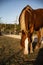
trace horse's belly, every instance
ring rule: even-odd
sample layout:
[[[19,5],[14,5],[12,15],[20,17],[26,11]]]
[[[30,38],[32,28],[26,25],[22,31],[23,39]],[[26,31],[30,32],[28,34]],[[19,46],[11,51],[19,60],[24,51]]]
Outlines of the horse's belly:
[[[41,28],[43,27],[43,22],[37,22],[36,24],[35,22],[35,27],[33,28],[37,31]]]

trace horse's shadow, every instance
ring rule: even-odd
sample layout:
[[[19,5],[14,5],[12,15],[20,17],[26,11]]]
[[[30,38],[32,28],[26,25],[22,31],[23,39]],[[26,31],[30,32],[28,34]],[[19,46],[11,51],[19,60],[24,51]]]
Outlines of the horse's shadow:
[[[33,48],[33,52],[37,44],[37,42],[33,42],[32,44]]]
[[[32,64],[35,65],[43,65],[43,48],[41,48],[38,53],[37,57],[34,63]]]

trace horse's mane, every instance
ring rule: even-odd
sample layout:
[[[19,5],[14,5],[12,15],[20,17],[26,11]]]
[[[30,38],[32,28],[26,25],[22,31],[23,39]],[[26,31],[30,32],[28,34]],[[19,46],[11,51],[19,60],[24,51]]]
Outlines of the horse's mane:
[[[19,18],[19,25],[20,23],[21,17],[24,12],[24,11],[28,10],[26,11],[32,11],[34,9],[30,8],[32,7],[28,5],[24,7],[21,12]]]
[[[24,7],[21,12],[20,17],[21,15],[22,14],[24,10],[29,9],[29,10],[33,10],[31,6],[28,5]]]

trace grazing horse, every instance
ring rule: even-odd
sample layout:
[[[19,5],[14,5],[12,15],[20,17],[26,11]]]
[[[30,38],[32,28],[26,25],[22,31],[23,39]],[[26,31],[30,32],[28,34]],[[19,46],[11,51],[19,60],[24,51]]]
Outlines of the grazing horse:
[[[28,4],[26,7],[25,6],[21,13],[19,17],[19,21],[21,29],[22,34],[21,39],[21,46],[22,46],[24,50],[24,54],[28,54],[28,48],[29,50],[30,48],[30,53],[33,53],[32,40],[32,33],[33,35],[34,31],[37,31],[38,41],[37,45],[36,45],[35,49],[38,49],[40,46],[40,36],[41,38],[40,28],[42,28],[43,26],[43,9],[35,9],[37,10],[32,9]],[[28,43],[29,43],[29,44],[28,45]],[[29,45],[29,48],[28,47]]]

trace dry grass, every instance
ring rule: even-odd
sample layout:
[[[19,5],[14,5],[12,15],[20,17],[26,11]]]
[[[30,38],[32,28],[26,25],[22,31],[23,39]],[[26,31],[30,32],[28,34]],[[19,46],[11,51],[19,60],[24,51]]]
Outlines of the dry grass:
[[[32,64],[37,55],[36,53],[30,54],[26,56],[23,55],[23,52],[20,45],[20,39],[12,38],[14,37],[4,36],[0,36],[0,65],[34,65]]]

